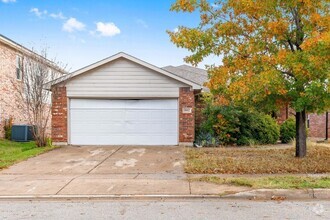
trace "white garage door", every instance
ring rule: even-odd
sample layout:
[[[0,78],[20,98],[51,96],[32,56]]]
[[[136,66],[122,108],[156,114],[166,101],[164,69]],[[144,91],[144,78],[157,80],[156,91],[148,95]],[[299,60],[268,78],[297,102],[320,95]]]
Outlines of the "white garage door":
[[[70,143],[76,145],[174,145],[178,144],[178,103],[177,99],[147,100],[105,100],[83,99],[70,99]]]

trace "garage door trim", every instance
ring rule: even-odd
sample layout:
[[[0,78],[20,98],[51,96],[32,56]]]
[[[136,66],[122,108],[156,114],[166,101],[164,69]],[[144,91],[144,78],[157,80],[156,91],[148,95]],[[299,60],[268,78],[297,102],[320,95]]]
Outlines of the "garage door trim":
[[[70,98],[68,101],[68,143],[75,145],[177,145],[179,142],[179,100],[174,98],[162,99],[116,99]],[[103,111],[103,116],[107,115],[107,111],[112,113],[109,118],[110,122],[108,125],[112,123],[112,118],[117,119],[113,113],[115,110],[119,116],[125,115],[123,120],[119,120],[119,128],[125,132],[115,132],[117,130],[105,124],[105,129],[111,129],[103,132],[113,132],[112,142],[105,143],[101,141],[102,137],[101,135],[95,143],[91,143],[88,139],[93,140],[93,128],[91,128],[92,132],[90,137],[82,136],[87,138],[77,142],[78,136],[72,132],[80,133],[76,130],[83,128],[79,126],[80,120],[72,118],[81,114],[85,114],[86,118],[93,119],[94,111]],[[153,120],[151,116],[150,122],[155,121],[159,123],[155,132],[163,132],[169,137],[167,138],[159,133],[153,135],[147,130],[155,130],[148,128],[149,118],[137,119],[141,116],[133,117],[137,115],[142,114],[146,115],[149,110],[155,115]],[[128,139],[132,139],[137,138],[137,140],[132,142],[132,140],[126,140],[126,136],[122,143],[118,143],[115,139],[120,140],[122,135],[128,135]],[[132,106],[123,108],[120,106],[117,108],[114,107],[116,103],[122,105],[133,104]],[[164,106],[167,102],[171,103],[175,103],[175,109]],[[146,131],[144,135],[138,134],[141,130]],[[74,116],[72,111],[79,112],[80,109],[82,111]],[[170,117],[174,121],[166,120],[166,117]],[[82,129],[84,133],[90,128],[86,127],[86,129]],[[173,116],[173,110],[175,110],[175,122]],[[100,106],[100,103],[108,106]],[[140,124],[139,120],[145,120]],[[131,118],[127,119],[129,113]],[[139,108],[134,108],[137,104]],[[166,126],[162,125],[165,121]],[[162,116],[160,119],[157,115]],[[143,106],[147,106],[147,108],[143,108]],[[122,112],[118,111],[120,110],[125,110]],[[130,126],[128,130],[126,126]],[[92,125],[95,120],[92,120]],[[141,142],[142,139],[146,142]],[[93,107],[94,104],[98,106]],[[106,139],[104,134],[103,138]],[[132,120],[128,122],[126,120]],[[77,123],[74,126],[73,123]],[[174,132],[171,132],[173,128]],[[133,131],[139,131],[136,133]],[[175,136],[175,142],[174,139],[174,134]]]

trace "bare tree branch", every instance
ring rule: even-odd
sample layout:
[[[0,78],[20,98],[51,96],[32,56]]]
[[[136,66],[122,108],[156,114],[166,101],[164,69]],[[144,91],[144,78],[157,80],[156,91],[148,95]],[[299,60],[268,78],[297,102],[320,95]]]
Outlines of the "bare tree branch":
[[[22,69],[16,70],[21,72],[22,78],[20,83],[15,82],[13,85],[17,92],[23,112],[27,119],[29,124],[33,126],[33,135],[39,147],[47,145],[47,139],[48,135],[47,128],[48,128],[51,115],[51,92],[45,89],[44,86],[47,82],[54,80],[59,77],[64,73],[64,68],[59,68],[59,63],[55,61],[49,61],[47,58],[47,50],[42,50],[40,54],[34,53],[24,54],[20,65]]]

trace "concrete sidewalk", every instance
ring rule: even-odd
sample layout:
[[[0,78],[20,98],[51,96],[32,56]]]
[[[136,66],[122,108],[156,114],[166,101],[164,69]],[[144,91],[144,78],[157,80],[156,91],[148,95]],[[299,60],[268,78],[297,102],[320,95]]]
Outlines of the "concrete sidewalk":
[[[225,185],[219,185],[202,182],[187,181],[185,175],[161,174],[97,174],[71,175],[67,174],[63,175],[24,175],[2,174],[0,177],[0,199],[34,199],[38,198],[51,199],[94,199],[98,198],[109,199],[144,199],[175,198],[179,199],[192,198],[216,198],[237,199],[260,200],[285,200],[309,199],[330,200],[330,189],[285,190],[283,189],[260,189],[254,190],[250,188]]]
[[[0,177],[0,196],[18,196],[73,195],[161,195],[219,195],[246,191],[249,188],[214,184],[201,182],[193,182],[187,181],[185,175],[161,174],[107,174],[61,175],[24,175],[2,174]]]

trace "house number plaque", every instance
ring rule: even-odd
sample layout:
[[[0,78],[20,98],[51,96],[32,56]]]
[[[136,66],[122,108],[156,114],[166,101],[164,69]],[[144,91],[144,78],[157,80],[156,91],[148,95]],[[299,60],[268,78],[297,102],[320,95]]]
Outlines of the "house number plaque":
[[[191,113],[192,113],[192,108],[188,107],[183,107],[182,109],[182,113],[186,114]]]

